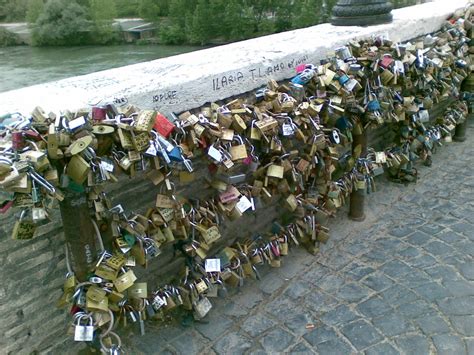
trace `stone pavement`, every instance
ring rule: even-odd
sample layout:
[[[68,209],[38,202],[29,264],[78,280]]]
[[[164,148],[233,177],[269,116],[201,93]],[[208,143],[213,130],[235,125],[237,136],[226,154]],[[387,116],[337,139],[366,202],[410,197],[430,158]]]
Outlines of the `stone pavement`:
[[[366,199],[366,221],[359,223],[350,221],[346,216],[347,211],[341,211],[331,225],[331,238],[316,257],[299,248],[293,248],[278,269],[262,269],[262,281],[250,281],[224,299],[211,299],[214,306],[205,324],[197,324],[186,328],[179,325],[167,326],[147,321],[147,333],[144,337],[136,336],[124,337],[125,349],[132,354],[170,353],[189,354],[199,353],[234,354],[242,353],[257,354],[289,352],[295,353],[345,354],[354,353],[377,354],[430,354],[474,354],[474,123],[470,122],[467,142],[446,144],[433,156],[433,167],[419,167],[420,181],[416,184],[405,186],[378,180],[378,191]]]

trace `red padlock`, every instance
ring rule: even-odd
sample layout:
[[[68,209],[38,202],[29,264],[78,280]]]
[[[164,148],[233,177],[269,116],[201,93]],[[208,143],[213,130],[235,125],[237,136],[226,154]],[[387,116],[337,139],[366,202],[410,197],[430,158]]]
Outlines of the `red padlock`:
[[[306,67],[306,64],[301,64],[297,66],[296,67],[296,72],[297,74],[304,71]]]
[[[393,58],[389,55],[385,55],[381,60],[379,63],[380,67],[386,69],[394,62]]]
[[[107,108],[103,107],[94,106],[93,108],[92,106],[92,116],[93,120],[97,121],[101,121],[105,119],[106,119]]]
[[[155,123],[153,127],[158,133],[167,138],[173,131],[175,127],[175,125],[171,122],[162,114],[158,112],[156,118]]]
[[[12,141],[12,147],[14,151],[19,151],[23,149],[25,145],[25,141],[24,139],[23,132],[21,131],[15,131],[11,133]]]
[[[9,201],[5,203],[0,207],[0,214],[4,214],[13,206],[14,202],[15,201]]]
[[[30,129],[28,130],[23,131],[24,136],[28,139],[36,141],[41,141],[43,140],[43,136],[42,138],[41,134],[34,130]]]

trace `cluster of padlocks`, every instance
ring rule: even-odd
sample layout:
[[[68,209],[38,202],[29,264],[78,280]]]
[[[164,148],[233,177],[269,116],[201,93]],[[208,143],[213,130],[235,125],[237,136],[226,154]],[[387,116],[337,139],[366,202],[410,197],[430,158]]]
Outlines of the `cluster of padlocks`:
[[[259,278],[259,268],[264,264],[279,268],[282,259],[294,245],[304,245],[312,254],[329,238],[328,230],[322,223],[356,191],[375,191],[374,176],[385,173],[400,182],[414,181],[417,175],[413,163],[419,159],[429,162],[433,148],[451,140],[455,127],[466,119],[467,107],[461,99],[460,84],[471,72],[468,41],[462,19],[447,23],[439,32],[408,43],[394,43],[381,37],[351,42],[317,65],[307,64],[298,67],[295,78],[280,84],[273,80],[246,99],[238,99],[167,117],[153,110],[141,110],[131,105],[107,105],[58,114],[46,114],[39,106],[29,117],[13,114],[3,116],[0,161],[1,213],[14,206],[22,210],[12,233],[14,239],[32,239],[37,224],[48,219],[48,210],[70,190],[88,193],[92,220],[109,224],[114,240],[113,250],[101,250],[95,269],[87,280],[77,280],[70,268],[59,305],[72,306],[74,339],[78,341],[99,341],[104,350],[117,351],[121,341],[112,329],[118,324],[135,323],[144,333],[144,319],[173,315],[177,309],[190,311],[199,320],[213,307],[209,299],[226,293],[226,286],[239,287],[246,278]],[[125,212],[121,205],[112,206],[105,192],[107,183],[118,181],[118,174],[145,175],[158,188],[155,205],[142,214]],[[270,204],[279,203],[288,211],[286,220],[273,223],[270,231],[263,231],[241,238],[234,244],[215,250],[214,245],[223,238],[220,227],[227,219],[236,220]],[[145,266],[167,244],[173,244],[186,259],[186,266],[176,282],[148,291],[146,283],[138,282],[133,270],[136,265]],[[212,198],[199,200],[177,195],[175,185],[193,181],[197,161],[206,163],[208,170],[207,187],[213,191]],[[398,131],[397,141],[382,151],[367,150],[362,144],[353,144],[368,128],[388,124]],[[456,97],[446,111],[428,126],[432,105]],[[101,231],[94,221],[97,237],[101,240]]]

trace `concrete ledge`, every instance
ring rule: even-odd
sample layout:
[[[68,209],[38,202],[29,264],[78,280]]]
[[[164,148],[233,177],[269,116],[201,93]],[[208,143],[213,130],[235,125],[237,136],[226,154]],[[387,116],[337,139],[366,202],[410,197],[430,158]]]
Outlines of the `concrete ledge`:
[[[316,63],[330,51],[352,39],[366,38],[375,35],[383,35],[395,41],[403,41],[438,30],[444,22],[454,11],[467,5],[469,0],[451,0],[427,3],[393,11],[394,23],[368,27],[336,27],[329,24],[325,24],[268,36],[157,60],[70,78],[45,84],[37,85],[0,94],[0,113],[17,112],[28,114],[38,105],[42,106],[47,112],[68,109],[72,110],[92,104],[124,98],[142,108],[154,108],[164,113],[177,112],[201,106],[207,102],[214,101],[252,90],[266,84],[269,78],[280,80],[291,78],[295,74],[294,68],[301,63]]]

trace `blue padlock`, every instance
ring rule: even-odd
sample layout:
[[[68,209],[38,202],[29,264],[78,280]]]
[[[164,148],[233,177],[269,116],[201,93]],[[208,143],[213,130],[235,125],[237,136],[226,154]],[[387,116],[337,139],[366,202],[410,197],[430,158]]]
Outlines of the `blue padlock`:
[[[314,69],[305,69],[291,80],[292,83],[296,84],[303,85],[309,82],[314,75]]]
[[[381,108],[379,101],[376,99],[372,100],[370,100],[367,105],[367,110],[372,112],[379,111]]]
[[[168,154],[169,157],[171,161],[180,162],[181,162],[184,160],[181,152],[181,148],[179,146],[175,146]]]
[[[341,85],[343,85],[350,79],[348,75],[346,74],[342,74],[344,75],[339,76],[338,80]]]
[[[349,130],[353,128],[353,126],[351,122],[346,117],[342,116],[336,121],[336,122],[335,126],[341,131]]]

